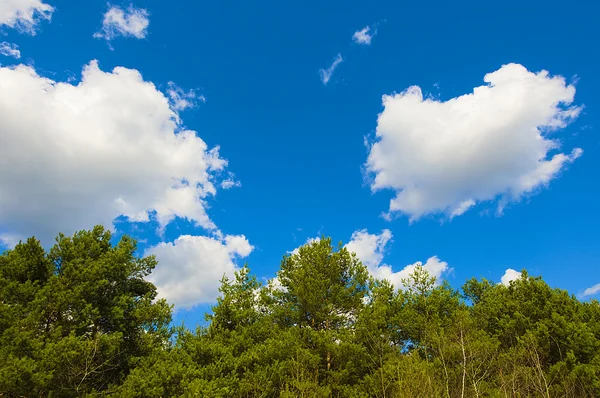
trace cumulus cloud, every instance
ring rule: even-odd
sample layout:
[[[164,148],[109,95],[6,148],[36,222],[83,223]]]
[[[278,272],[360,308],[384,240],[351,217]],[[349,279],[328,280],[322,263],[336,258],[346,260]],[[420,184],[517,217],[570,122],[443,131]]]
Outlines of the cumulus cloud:
[[[11,28],[15,28],[21,32],[26,33],[31,35],[35,35],[40,21],[51,19],[54,8],[48,4],[44,3],[40,0],[2,0],[0,3],[0,26],[7,26]]]
[[[364,265],[371,269],[375,269],[381,264],[385,254],[386,245],[392,240],[392,234],[389,229],[385,229],[379,234],[369,234],[366,229],[354,231],[349,241],[345,246],[350,252],[354,252]]]
[[[103,24],[101,30],[95,33],[93,37],[104,39],[110,41],[116,37],[121,36],[142,39],[146,37],[149,24],[149,14],[147,10],[138,8],[131,6],[126,9],[121,8],[117,6],[110,6],[108,10],[103,17]]]
[[[505,271],[505,274],[501,277],[501,281],[500,283],[506,286],[510,286],[510,282],[519,279],[522,273],[510,268]]]
[[[355,43],[363,45],[370,45],[373,37],[376,33],[374,31],[372,34],[368,33],[372,30],[371,29],[368,25],[362,29],[354,33],[352,38]]]
[[[40,76],[30,66],[0,67],[0,232],[5,243],[34,234],[47,243],[58,231],[68,234],[100,223],[110,228],[115,217],[124,216],[131,221],[146,222],[154,218],[162,228],[176,217],[185,218],[209,230],[216,229],[206,212],[206,199],[216,193],[216,187],[227,162],[219,156],[219,147],[210,148],[195,132],[182,128],[176,110],[169,106],[169,99],[150,82],[145,81],[137,70],[118,67],[111,72],[102,71],[95,60],[84,67],[81,81],[77,84],[58,82]]]
[[[327,85],[331,78],[335,70],[338,66],[343,60],[342,55],[338,53],[332,64],[329,68],[325,69],[320,69],[319,72],[321,78],[322,84]]]
[[[243,235],[229,235],[218,238],[203,236],[182,235],[171,243],[161,243],[147,250],[145,255],[155,255],[158,261],[158,266],[147,279],[157,286],[160,298],[166,298],[169,303],[173,304],[178,308],[190,308],[201,303],[210,303],[215,301],[219,294],[220,279],[225,275],[230,278],[234,277],[234,272],[238,269],[237,260],[248,256],[254,248]]]
[[[391,266],[383,263],[387,244],[392,241],[393,236],[390,230],[385,229],[378,234],[370,234],[366,229],[354,231],[349,241],[345,246],[348,251],[355,253],[357,257],[367,268],[369,272],[374,278],[381,279],[386,279],[397,288],[403,288],[402,279],[408,278],[414,271],[416,267],[421,266],[432,276],[436,277],[436,283],[439,283],[445,273],[449,271],[450,269],[447,263],[440,260],[435,256],[429,258],[424,264],[419,261],[405,266],[399,271],[394,272]],[[320,241],[319,237],[314,238],[310,238],[306,241],[305,245]],[[287,253],[293,255],[299,253],[299,247]]]
[[[447,263],[439,260],[436,256],[430,257],[424,264],[420,261],[407,265],[401,271],[394,272],[391,266],[382,263],[384,258],[386,245],[390,242],[393,236],[390,230],[386,229],[379,234],[371,234],[364,230],[355,231],[352,235],[350,240],[345,246],[350,252],[354,252],[361,261],[367,268],[373,277],[379,279],[386,279],[397,288],[403,288],[402,280],[407,278],[414,272],[416,267],[422,267],[432,276],[436,278],[436,283],[439,283],[444,273],[448,272],[449,268]]]
[[[19,59],[21,56],[20,50],[18,49],[18,45],[4,41],[0,43],[0,54],[2,55]]]
[[[589,288],[585,289],[583,293],[581,295],[582,298],[588,297],[596,295],[600,293],[600,283]]]
[[[484,77],[485,85],[476,88],[470,93],[444,102],[425,97],[419,87],[411,87],[401,93],[383,96],[384,111],[378,117],[376,134],[377,138],[370,148],[366,169],[371,178],[371,190],[392,189],[396,194],[390,203],[388,214],[404,213],[413,221],[430,214],[443,214],[450,218],[461,215],[479,202],[498,200],[499,213],[506,203],[517,200],[545,186],[583,153],[578,147],[569,152],[559,152],[560,142],[548,134],[565,127],[579,115],[581,108],[573,105],[575,87],[566,83],[563,77],[550,75],[545,70],[534,74],[519,64],[508,64]]]
[[[435,285],[440,285],[443,275],[451,270],[449,267],[447,262],[442,261],[436,256],[432,256],[424,263],[418,261],[412,264],[406,266],[401,270],[397,272],[393,272],[391,266],[387,265],[383,265],[378,268],[379,273],[374,275],[376,278],[389,280],[395,287],[399,288],[403,287],[402,280],[408,279],[411,274],[413,274],[417,267],[421,267],[427,272],[430,277],[435,277]]]

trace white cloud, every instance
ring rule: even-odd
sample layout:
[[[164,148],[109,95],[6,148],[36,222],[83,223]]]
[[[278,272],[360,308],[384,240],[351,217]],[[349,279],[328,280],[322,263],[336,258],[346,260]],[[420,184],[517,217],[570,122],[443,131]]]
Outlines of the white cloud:
[[[242,184],[238,181],[232,180],[224,180],[223,182],[222,180],[221,187],[224,189],[229,189],[235,187],[240,187],[241,185]]]
[[[371,30],[369,26],[367,26],[361,30],[355,32],[352,37],[354,42],[358,44],[366,45],[370,45],[372,40],[373,36],[375,36],[376,32],[369,34]]]
[[[385,228],[379,235],[375,234],[370,234],[365,230],[355,231],[352,235],[349,243],[345,246],[350,252],[354,252],[361,261],[367,268],[373,277],[379,279],[386,279],[397,288],[403,288],[402,279],[407,279],[414,271],[417,266],[421,266],[432,276],[436,278],[436,283],[439,284],[443,274],[449,270],[448,264],[440,260],[435,256],[429,258],[425,264],[418,262],[405,266],[401,271],[394,272],[391,266],[386,264],[382,264],[385,253],[386,244],[392,240],[392,232]]]
[[[198,236],[183,235],[172,243],[161,243],[147,250],[145,255],[155,255],[159,263],[148,279],[157,286],[160,298],[165,298],[177,308],[190,308],[197,304],[214,302],[219,294],[220,279],[225,275],[231,279],[238,268],[236,264],[237,259],[246,257],[252,252],[253,247],[243,235],[234,236],[228,235],[221,238]]]
[[[2,247],[11,248],[15,246],[21,241],[27,239],[23,236],[19,236],[15,234],[4,233],[0,233],[0,247]]]
[[[350,241],[346,244],[346,248],[351,252],[354,252],[364,265],[373,270],[377,268],[381,263],[385,254],[385,248],[387,244],[392,238],[392,234],[390,230],[384,229],[379,235],[375,234],[370,234],[364,229],[353,232]]]
[[[141,39],[146,37],[149,24],[149,13],[144,9],[136,8],[131,6],[125,10],[117,6],[110,6],[108,10],[103,17],[103,25],[100,31],[94,34],[94,38],[102,38],[109,41],[118,36],[131,37]]]
[[[111,228],[114,219],[122,215],[133,221],[146,222],[153,216],[162,228],[176,217],[186,218],[209,230],[216,228],[206,212],[206,199],[216,193],[217,178],[228,163],[219,156],[218,147],[210,149],[196,133],[182,128],[176,111],[170,107],[168,99],[150,82],[145,82],[137,70],[118,67],[111,72],[103,72],[94,60],[84,68],[81,82],[76,85],[54,81],[37,75],[34,69],[24,65],[0,68],[0,210],[0,232],[12,237],[25,237],[34,234],[47,243],[60,231],[66,234],[98,224]]]
[[[0,54],[3,54],[2,55],[19,59],[21,56],[20,50],[18,49],[18,45],[4,41],[0,43]]]
[[[475,200],[469,199],[458,204],[458,206],[454,209],[452,211],[450,215],[450,218],[464,214],[464,213],[476,204]]]
[[[581,295],[582,298],[596,295],[600,293],[600,283],[589,288],[585,289],[583,293]]]
[[[0,26],[7,26],[11,28],[15,28],[20,31],[31,35],[35,35],[39,24],[42,20],[50,20],[54,9],[53,7],[39,0],[2,0],[0,3]]]
[[[230,189],[236,187],[241,187],[242,185],[240,181],[235,179],[235,175],[229,171],[228,176],[228,177],[221,182],[221,188],[226,189]]]
[[[401,271],[394,272],[391,266],[383,263],[387,244],[392,241],[393,236],[390,230],[386,229],[382,230],[380,234],[371,234],[365,229],[354,231],[349,241],[345,246],[348,251],[356,254],[357,258],[366,266],[369,272],[374,278],[381,279],[386,279],[397,288],[403,288],[402,279],[407,279],[414,271],[417,266],[421,266],[432,276],[436,278],[436,284],[439,284],[444,274],[450,271],[448,264],[442,261],[436,256],[430,257],[425,264],[419,261],[405,266]],[[304,245],[308,245],[314,242],[320,242],[320,237],[309,238]],[[299,253],[300,246],[291,251],[287,254],[295,255]],[[276,286],[280,286],[279,280],[274,277],[273,282]]]
[[[291,255],[295,255],[299,253],[299,251],[300,247],[307,245],[309,245],[313,243],[318,242],[322,239],[318,236],[314,238],[308,238],[306,242],[303,245],[298,247],[291,251],[286,252]]]
[[[517,64],[508,64],[484,77],[486,85],[475,88],[473,92],[444,102],[424,97],[419,87],[411,87],[402,93],[383,96],[384,111],[379,115],[376,133],[377,141],[371,146],[366,168],[373,178],[371,187],[374,191],[389,188],[397,193],[390,203],[390,214],[400,212],[409,216],[412,221],[429,214],[444,214],[449,217],[461,215],[477,203],[499,199],[499,212],[507,202],[515,201],[545,186],[569,164],[583,153],[578,147],[569,153],[557,153],[561,143],[555,138],[550,138],[548,133],[563,128],[579,115],[581,108],[572,105],[576,89],[559,76],[553,78],[545,71],[534,73]]]
[[[181,88],[174,83],[169,81],[168,86],[167,93],[171,101],[171,105],[173,109],[177,111],[181,111],[196,106],[198,101],[204,103],[206,102],[206,98],[202,95],[198,95],[194,90],[190,90],[186,91]]]
[[[501,281],[500,283],[506,286],[510,286],[510,282],[519,279],[522,273],[510,268],[505,271],[505,274],[501,277]]]
[[[427,272],[430,277],[436,277],[435,284],[439,285],[444,274],[450,271],[450,269],[447,262],[442,261],[436,256],[432,256],[423,264],[420,260],[414,263],[406,266],[401,270],[397,272],[393,272],[390,265],[382,265],[377,269],[378,273],[373,275],[377,278],[389,280],[396,288],[403,288],[402,279],[407,280],[411,274],[413,274],[416,267],[421,267]]]
[[[269,285],[275,290],[285,291],[286,289],[281,283],[281,282],[278,277],[275,277],[267,281],[268,286]]]
[[[321,79],[322,83],[326,86],[335,70],[340,63],[343,62],[343,58],[342,58],[341,54],[338,53],[332,64],[329,68],[325,69],[320,69],[319,72]]]

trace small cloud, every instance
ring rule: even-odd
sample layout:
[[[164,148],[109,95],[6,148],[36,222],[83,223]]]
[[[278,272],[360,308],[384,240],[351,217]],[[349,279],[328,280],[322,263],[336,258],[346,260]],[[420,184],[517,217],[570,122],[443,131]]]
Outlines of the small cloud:
[[[230,278],[234,277],[235,271],[239,270],[238,261],[250,255],[254,248],[244,235],[224,235],[218,232],[217,237],[181,235],[173,243],[163,242],[146,250],[146,255],[155,255],[159,263],[147,279],[157,286],[159,297],[168,299],[169,303],[174,304],[176,310],[193,308],[197,304],[214,302],[219,294],[219,282],[224,275]]]
[[[366,268],[372,277],[382,280],[387,280],[398,289],[404,289],[403,280],[409,278],[412,273],[414,273],[417,267],[422,267],[431,277],[435,277],[435,284],[439,286],[444,276],[452,270],[446,262],[442,261],[436,256],[432,256],[424,263],[418,261],[412,264],[408,264],[398,271],[394,271],[391,265],[385,264],[383,260],[387,251],[388,243],[392,242],[393,235],[389,229],[384,229],[378,234],[371,234],[365,229],[353,231],[349,242],[344,245],[348,251],[355,254]],[[320,241],[319,237],[307,239],[306,243],[292,251],[288,251],[288,255],[295,255],[299,254],[300,248]]]
[[[40,0],[11,0],[9,1],[0,1],[0,26],[6,26],[14,28],[23,33],[34,35],[41,20],[50,20],[54,9],[52,6],[44,3]]]
[[[358,230],[353,233],[346,247],[350,252],[354,252],[364,265],[371,269],[375,269],[381,265],[384,257],[386,246],[391,240],[393,236],[389,229],[385,229],[379,234],[371,234],[365,229],[361,230]]]
[[[518,279],[521,278],[521,272],[520,272],[510,268],[505,271],[505,274],[501,277],[501,281],[500,283],[505,286],[510,286],[510,282]]]
[[[320,69],[319,71],[322,83],[326,86],[335,70],[339,64],[344,61],[343,60],[342,56],[339,52],[336,57],[331,66],[327,69]]]
[[[596,295],[599,293],[600,293],[600,283],[589,288],[585,289],[583,293],[580,295],[582,298]]]
[[[474,200],[470,199],[469,199],[462,202],[451,212],[450,217],[451,218],[458,216],[463,214],[473,206],[476,204]]]
[[[241,187],[241,182],[232,180],[224,180],[223,182],[222,180],[221,187],[224,189],[229,189],[235,187]]]
[[[11,249],[15,247],[19,242],[24,240],[24,238],[16,234],[2,233],[0,233],[0,247],[5,247],[3,248]]]
[[[397,288],[402,289],[404,286],[402,281],[409,278],[417,267],[421,267],[428,272],[430,276],[435,277],[438,285],[445,274],[452,271],[447,262],[442,261],[436,256],[430,257],[424,264],[420,261],[407,265],[398,271],[394,272],[391,265],[383,263],[383,259],[385,254],[387,244],[392,240],[393,236],[390,230],[385,229],[379,234],[371,234],[364,230],[355,231],[352,235],[350,240],[345,246],[350,252],[354,252],[374,278],[387,280]]]
[[[196,106],[198,101],[205,103],[206,99],[203,95],[199,95],[193,90],[186,91],[181,88],[174,83],[169,81],[168,86],[167,93],[171,101],[171,106],[175,111],[180,111]]]
[[[110,42],[113,38],[120,36],[142,39],[147,36],[147,29],[149,25],[148,11],[144,9],[136,8],[131,5],[125,10],[117,6],[110,6],[108,10],[104,15],[103,20],[103,25],[100,31],[96,32],[93,36],[100,39],[104,39]]]
[[[18,48],[18,45],[4,41],[4,42],[0,43],[0,54],[5,56],[12,57],[18,59],[22,56]]]
[[[221,188],[226,189],[230,189],[236,187],[240,187],[242,186],[241,182],[235,179],[235,177],[234,173],[229,172],[228,174],[228,178],[227,178],[221,182]]]
[[[291,251],[289,251],[286,253],[292,255],[296,255],[298,254],[301,247],[303,246],[310,245],[317,242],[320,242],[321,238],[318,236],[314,238],[308,238],[306,242],[302,245],[298,247]]]
[[[372,30],[371,29],[368,25],[361,30],[357,31],[354,33],[352,38],[355,43],[363,45],[370,45],[373,37],[375,36],[376,32],[375,30],[372,34],[368,33]]]

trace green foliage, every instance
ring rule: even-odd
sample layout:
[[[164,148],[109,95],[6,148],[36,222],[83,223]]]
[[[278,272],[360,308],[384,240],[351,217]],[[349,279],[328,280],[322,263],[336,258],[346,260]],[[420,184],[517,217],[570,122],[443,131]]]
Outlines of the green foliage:
[[[439,283],[418,266],[399,290],[386,281],[370,279],[366,267],[342,246],[334,247],[328,237],[304,246],[296,253],[284,256],[275,282],[263,286],[245,265],[233,278],[221,280],[220,295],[208,318],[208,326],[191,331],[181,327],[169,327],[171,308],[162,300],[156,300],[156,288],[144,279],[157,264],[153,257],[136,257],[136,243],[125,236],[113,246],[110,233],[99,227],[67,237],[60,234],[55,245],[47,253],[33,237],[0,256],[0,396],[57,397],[108,395],[122,397],[449,397],[600,397],[600,304],[596,301],[584,302],[525,273],[507,286],[471,278],[460,291]]]
[[[52,393],[56,396],[75,396],[109,389],[121,383],[137,362],[165,344],[169,337],[170,309],[164,300],[153,302],[156,296],[156,288],[144,279],[157,264],[154,258],[139,258],[135,257],[136,243],[125,236],[113,247],[110,242],[111,234],[99,226],[90,231],[82,231],[71,237],[60,236],[47,254],[38,241],[32,238],[0,256],[0,392],[17,396],[43,396]]]
[[[340,245],[339,250],[334,252],[330,238],[325,238],[301,247],[297,254],[284,256],[278,276],[283,289],[276,290],[275,294],[277,306],[280,311],[280,321],[287,326],[307,327],[316,330],[337,330],[347,325],[350,320],[357,315],[362,306],[362,301],[367,293],[368,272],[356,257]]]

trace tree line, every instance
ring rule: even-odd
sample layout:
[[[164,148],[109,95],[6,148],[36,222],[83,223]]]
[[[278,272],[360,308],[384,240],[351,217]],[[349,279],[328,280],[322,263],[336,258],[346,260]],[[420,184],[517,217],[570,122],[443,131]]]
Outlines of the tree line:
[[[155,258],[136,255],[136,241],[125,235],[114,245],[110,232],[98,227],[69,236],[59,235],[49,252],[33,237],[0,255],[0,397],[68,397],[91,396],[139,397],[508,397],[600,397],[600,305],[598,301],[581,302],[564,290],[549,287],[541,278],[526,274],[506,286],[483,279],[469,279],[459,290],[438,282],[419,266],[398,289],[383,280],[374,280],[356,256],[327,238],[307,244],[296,253],[283,256],[276,281],[263,285],[245,265],[232,279],[222,278],[219,297],[207,319],[207,324],[192,331],[171,323],[172,307],[164,300],[157,300],[157,288],[145,279],[157,264]]]

